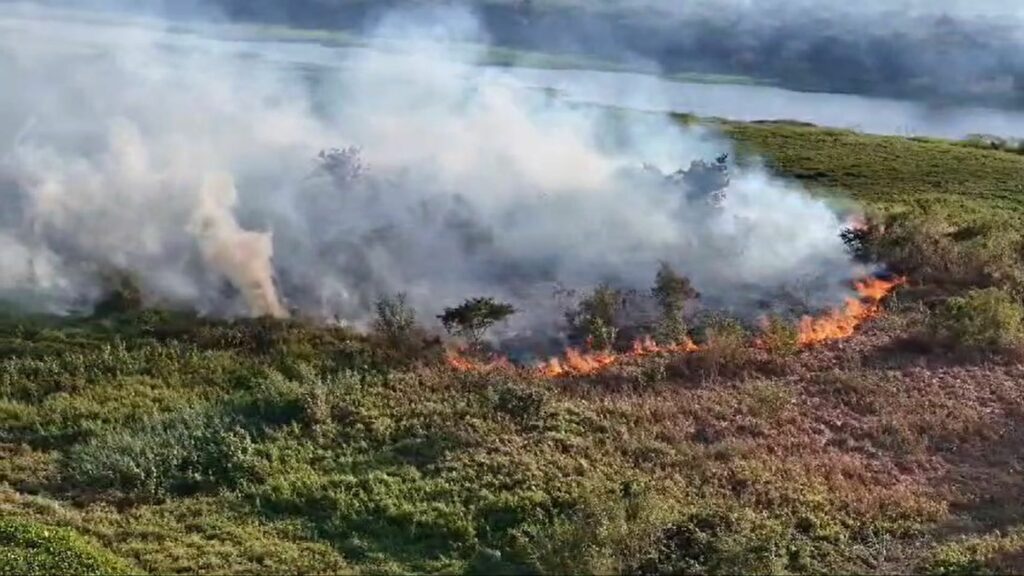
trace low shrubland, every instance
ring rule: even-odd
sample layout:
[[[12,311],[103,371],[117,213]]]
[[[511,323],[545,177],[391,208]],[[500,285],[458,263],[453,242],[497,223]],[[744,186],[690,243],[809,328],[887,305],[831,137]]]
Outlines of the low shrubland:
[[[69,530],[4,517],[0,514],[0,574],[23,575],[82,574],[126,574],[132,572],[128,566],[107,552],[96,547]]]
[[[1019,421],[1024,414],[1023,374],[1014,361],[1022,330],[1019,238],[1008,223],[1019,223],[1021,156],[954,143],[873,137],[796,125],[724,125],[747,149],[761,151],[772,169],[801,179],[818,194],[843,189],[870,210],[869,225],[850,238],[853,251],[909,276],[909,286],[888,304],[889,312],[846,341],[814,348],[801,347],[792,317],[738,320],[685,314],[696,296],[681,271],[664,268],[652,282],[656,316],[645,329],[664,347],[692,339],[699,351],[629,354],[603,372],[552,378],[502,365],[486,371],[459,371],[444,363],[442,343],[426,334],[399,295],[379,302],[376,322],[369,334],[295,320],[217,320],[141,308],[127,280],[99,315],[83,318],[0,316],[0,573],[188,572],[305,573],[748,573],[901,572],[962,573],[1019,571],[1023,520]],[[620,325],[623,294],[605,285],[583,297],[570,316],[577,345],[625,351],[637,327]],[[453,331],[472,342],[512,311],[484,298],[446,312]],[[909,351],[904,341],[910,334],[930,344]]]

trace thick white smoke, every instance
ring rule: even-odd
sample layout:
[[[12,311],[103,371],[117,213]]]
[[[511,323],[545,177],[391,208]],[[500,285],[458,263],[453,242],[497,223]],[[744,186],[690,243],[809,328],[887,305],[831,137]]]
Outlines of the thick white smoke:
[[[470,296],[495,296],[521,308],[508,330],[520,334],[557,332],[563,304],[552,295],[561,288],[584,290],[604,281],[628,289],[647,290],[661,260],[690,277],[708,305],[749,311],[790,293],[813,307],[836,302],[854,271],[838,235],[840,218],[823,203],[755,168],[734,169],[724,204],[717,206],[641,166],[646,161],[667,172],[729,151],[727,143],[702,130],[684,130],[666,118],[570,107],[541,93],[519,89],[498,72],[477,68],[455,42],[486,43],[472,15],[462,9],[396,13],[381,24],[381,36],[407,40],[352,52],[331,71],[282,67],[245,59],[229,43],[150,29],[106,29],[112,37],[61,41],[63,24],[35,17],[0,35],[0,241],[0,296],[58,311],[87,308],[103,295],[103,277],[113,271],[133,275],[151,303],[190,307],[209,314],[301,315],[359,323],[366,321],[377,298],[405,291],[423,320]],[[321,149],[361,146],[361,153],[333,153],[316,160]]]

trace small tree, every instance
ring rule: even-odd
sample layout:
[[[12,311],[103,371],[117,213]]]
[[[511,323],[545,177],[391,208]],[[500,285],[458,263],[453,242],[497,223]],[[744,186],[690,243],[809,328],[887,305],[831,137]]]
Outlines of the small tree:
[[[624,303],[623,294],[618,290],[612,288],[605,283],[596,288],[589,296],[580,301],[576,308],[566,314],[567,320],[576,336],[586,340],[593,349],[604,350],[612,347],[618,333],[616,318]]]
[[[386,296],[377,300],[375,305],[376,311],[376,317],[374,323],[374,331],[390,343],[395,344],[407,340],[410,336],[416,325],[415,313],[407,302],[407,297],[403,292],[391,297]]]
[[[445,308],[444,313],[438,316],[447,331],[451,334],[466,338],[473,344],[479,343],[485,332],[496,323],[504,320],[516,312],[515,308],[510,304],[496,301],[492,298],[471,298],[455,308]]]
[[[687,278],[678,274],[668,263],[662,262],[655,280],[655,286],[650,290],[660,309],[661,314],[655,333],[656,340],[664,344],[680,343],[687,337],[687,328],[683,317],[685,306],[688,301],[699,297],[699,293],[694,289]]]

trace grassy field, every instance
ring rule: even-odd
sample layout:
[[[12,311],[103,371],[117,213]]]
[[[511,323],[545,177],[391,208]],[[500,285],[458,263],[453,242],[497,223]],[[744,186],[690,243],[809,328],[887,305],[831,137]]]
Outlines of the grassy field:
[[[0,573],[176,572],[321,573],[333,572],[622,573],[1018,572],[1024,568],[1024,446],[1020,423],[1024,414],[1023,369],[1009,352],[986,340],[984,354],[952,355],[918,334],[946,309],[1011,311],[999,335],[1019,336],[1018,302],[986,307],[979,286],[1014,294],[1016,278],[964,268],[980,260],[1018,268],[1024,156],[955,143],[869,136],[797,125],[721,123],[749,161],[755,152],[774,170],[799,179],[813,192],[859,204],[897,232],[914,221],[918,252],[898,252],[881,240],[876,249],[903,264],[913,284],[888,303],[889,311],[850,340],[784,355],[746,347],[723,348],[691,360],[662,354],[631,360],[593,377],[550,379],[519,371],[457,372],[443,365],[429,346],[411,357],[379,337],[296,323],[259,320],[213,322],[161,311],[132,311],[93,318],[61,319],[6,314],[0,321]],[[929,279],[942,264],[966,281],[954,288]],[[954,324],[962,344],[994,330]]]

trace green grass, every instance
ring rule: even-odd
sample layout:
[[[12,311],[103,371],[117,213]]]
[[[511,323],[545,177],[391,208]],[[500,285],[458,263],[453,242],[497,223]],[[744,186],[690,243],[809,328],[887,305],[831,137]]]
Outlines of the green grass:
[[[969,226],[979,223],[1018,224],[1024,216],[1024,156],[1008,152],[974,147],[970,143],[867,135],[855,132],[782,123],[724,123],[720,126],[726,134],[739,142],[742,152],[763,154],[769,167],[781,173],[799,180],[812,190],[823,193],[840,193],[875,210],[916,212],[941,218],[959,226]]]
[[[54,528],[31,522],[7,518],[0,515],[0,574],[21,575],[78,574],[130,574],[130,568],[105,551],[99,549],[68,529]]]

